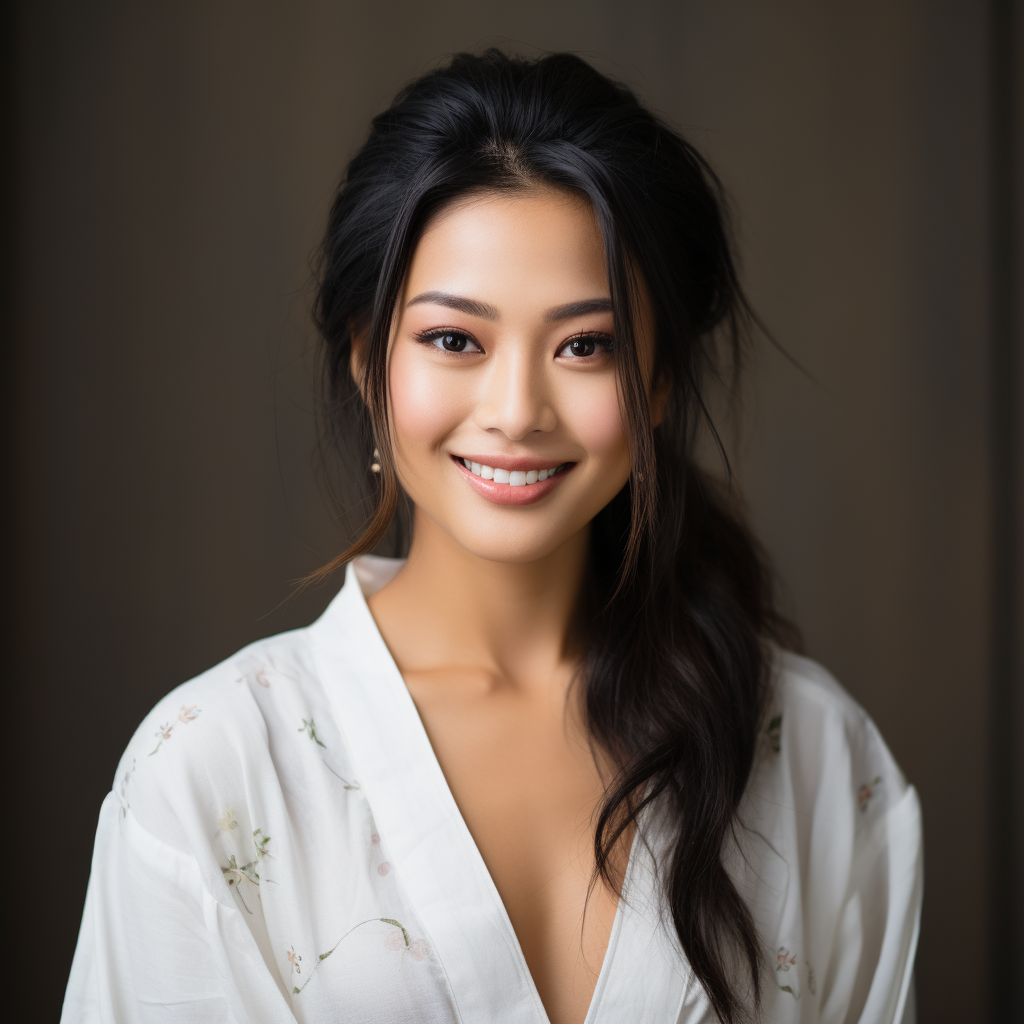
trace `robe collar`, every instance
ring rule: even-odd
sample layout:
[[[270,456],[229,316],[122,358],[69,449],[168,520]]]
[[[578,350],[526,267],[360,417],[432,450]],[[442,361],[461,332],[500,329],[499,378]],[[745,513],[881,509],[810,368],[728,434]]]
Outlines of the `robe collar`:
[[[550,1024],[507,913],[481,855],[457,807],[408,690],[365,601],[397,573],[404,560],[366,556],[347,566],[344,587],[308,631],[326,688],[382,840],[450,984],[463,1024]],[[641,1020],[648,1024],[703,1021],[707,1002],[660,915],[650,855],[643,842],[635,840],[609,944],[585,1024],[610,1024]],[[656,855],[658,830],[641,825]]]

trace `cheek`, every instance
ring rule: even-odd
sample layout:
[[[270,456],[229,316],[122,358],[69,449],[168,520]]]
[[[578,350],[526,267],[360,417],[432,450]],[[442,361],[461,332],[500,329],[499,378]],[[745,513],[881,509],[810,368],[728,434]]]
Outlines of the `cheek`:
[[[403,346],[398,346],[392,356],[389,373],[392,416],[396,447],[400,450],[438,446],[462,419],[461,403],[465,401],[464,392],[460,403],[460,390],[450,374],[425,359],[418,359]]]
[[[565,410],[566,418],[574,435],[593,458],[609,463],[628,462],[628,446],[617,391],[614,380],[604,380],[596,387],[588,389],[575,400],[569,403]]]

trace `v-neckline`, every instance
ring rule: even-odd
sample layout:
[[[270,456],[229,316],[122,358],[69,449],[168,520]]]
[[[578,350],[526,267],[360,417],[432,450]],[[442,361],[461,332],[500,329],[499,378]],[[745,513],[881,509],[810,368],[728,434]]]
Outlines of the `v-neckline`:
[[[344,586],[320,620],[311,627],[321,659],[328,661],[325,679],[378,830],[450,984],[463,1024],[551,1024],[511,922],[488,868],[457,805],[411,695],[368,606],[367,598],[398,572],[403,560],[370,557],[347,567]],[[626,933],[628,946],[646,933],[647,947],[661,930],[660,915],[641,876],[638,850],[645,847],[638,833],[633,839],[623,885],[603,960],[584,1024],[601,1024],[630,1019],[676,1021],[688,979],[679,963],[676,980],[656,1003],[675,1014],[638,1018],[620,1015],[632,1002],[631,994],[616,971]],[[639,896],[646,908],[632,906]],[[334,668],[340,660],[350,671]]]

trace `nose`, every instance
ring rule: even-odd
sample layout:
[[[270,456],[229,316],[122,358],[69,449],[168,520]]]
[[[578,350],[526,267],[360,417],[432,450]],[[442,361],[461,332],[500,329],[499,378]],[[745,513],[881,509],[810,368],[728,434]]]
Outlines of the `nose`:
[[[529,351],[529,346],[506,345],[498,358],[492,360],[482,381],[478,404],[473,419],[477,426],[489,432],[499,432],[511,441],[522,441],[534,432],[551,432],[555,427],[557,419],[550,397],[541,357]]]

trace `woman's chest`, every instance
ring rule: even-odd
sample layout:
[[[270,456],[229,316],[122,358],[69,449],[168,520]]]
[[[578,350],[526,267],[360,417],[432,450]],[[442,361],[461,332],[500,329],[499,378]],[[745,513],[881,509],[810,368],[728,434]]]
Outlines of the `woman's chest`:
[[[289,704],[283,680],[253,684],[268,736],[246,755],[244,772],[218,771],[196,840],[198,849],[214,840],[208,884],[238,910],[229,928],[249,933],[260,953],[253,957],[238,934],[224,945],[241,953],[233,961],[237,984],[248,989],[248,971],[271,969],[292,1017],[301,1022],[417,1020],[448,1024],[530,1024],[583,1019],[590,1004],[594,1023],[633,1019],[637,991],[645,993],[643,1020],[675,1022],[682,994],[677,950],[661,926],[646,874],[630,862],[629,902],[618,910],[601,888],[587,908],[592,930],[580,929],[590,870],[591,814],[601,787],[586,753],[565,745],[561,724],[530,729],[513,710],[470,724],[453,722],[450,737],[426,706],[418,713],[406,688],[369,676],[331,701],[317,694]]]
[[[583,1022],[599,975],[615,916],[619,896],[601,883],[591,888],[594,871],[594,828],[604,788],[585,738],[565,712],[565,702],[486,690],[447,689],[411,678],[409,686],[446,781],[503,904],[548,1015],[553,1022]],[[618,865],[624,870],[628,849]]]

